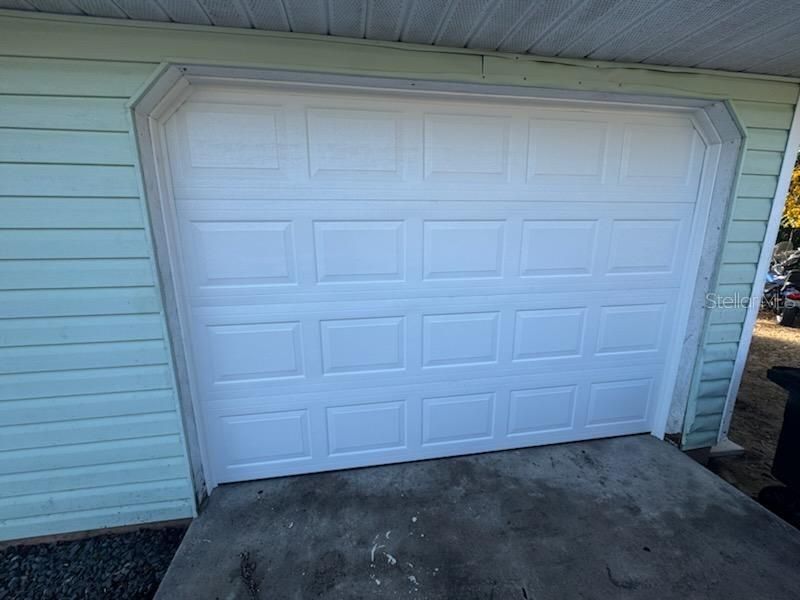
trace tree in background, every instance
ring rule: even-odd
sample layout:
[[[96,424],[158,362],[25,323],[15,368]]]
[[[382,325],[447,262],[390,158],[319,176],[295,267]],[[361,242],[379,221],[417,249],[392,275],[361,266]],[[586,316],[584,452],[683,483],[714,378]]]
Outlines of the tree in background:
[[[795,229],[800,227],[800,155],[798,155],[791,178],[788,194],[781,223],[782,227]]]

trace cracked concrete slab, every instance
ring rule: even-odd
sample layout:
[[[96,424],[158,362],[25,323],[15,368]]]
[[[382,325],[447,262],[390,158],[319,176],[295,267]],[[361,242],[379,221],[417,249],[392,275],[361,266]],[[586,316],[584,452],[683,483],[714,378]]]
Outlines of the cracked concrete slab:
[[[201,516],[192,523],[156,597],[161,600],[192,598],[246,599],[375,598],[551,600],[580,598],[795,599],[800,591],[800,533],[666,443],[648,435],[619,438],[226,485],[216,488]]]

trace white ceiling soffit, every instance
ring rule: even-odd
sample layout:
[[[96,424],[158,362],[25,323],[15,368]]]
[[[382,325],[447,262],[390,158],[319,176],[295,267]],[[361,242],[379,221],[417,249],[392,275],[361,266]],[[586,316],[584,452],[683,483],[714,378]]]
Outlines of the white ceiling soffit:
[[[580,58],[670,66],[706,68],[800,77],[800,0],[0,0],[0,7],[54,13],[306,33],[512,52],[552,57]]]

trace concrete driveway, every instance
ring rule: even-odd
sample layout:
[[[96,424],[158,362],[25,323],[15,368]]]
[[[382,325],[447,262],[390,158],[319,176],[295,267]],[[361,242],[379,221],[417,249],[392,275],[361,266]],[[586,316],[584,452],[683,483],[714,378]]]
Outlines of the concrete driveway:
[[[376,598],[549,600],[557,598],[796,599],[800,594],[800,534],[668,444],[650,436],[637,436],[228,485],[216,489],[201,516],[192,524],[159,590],[158,599],[243,599]]]

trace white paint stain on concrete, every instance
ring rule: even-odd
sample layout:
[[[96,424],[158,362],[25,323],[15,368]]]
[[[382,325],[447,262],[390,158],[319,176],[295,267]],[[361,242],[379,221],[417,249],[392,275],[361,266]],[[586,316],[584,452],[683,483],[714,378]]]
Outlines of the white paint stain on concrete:
[[[385,547],[385,546],[380,544],[374,543],[370,554],[370,563],[374,563],[375,559],[375,555],[377,551]]]

